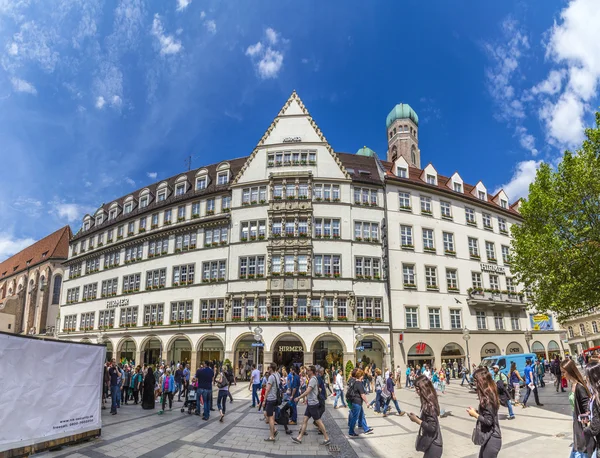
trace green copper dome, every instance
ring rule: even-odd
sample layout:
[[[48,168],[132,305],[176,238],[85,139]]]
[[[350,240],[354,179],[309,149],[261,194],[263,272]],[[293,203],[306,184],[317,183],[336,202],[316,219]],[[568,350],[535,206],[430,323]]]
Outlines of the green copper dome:
[[[361,147],[356,153],[356,155],[363,156],[372,157],[376,156],[376,153],[372,150],[369,148],[365,146]]]
[[[386,126],[388,129],[394,121],[398,119],[411,119],[418,127],[418,116],[414,110],[407,104],[400,103],[395,106],[388,115],[386,119]]]

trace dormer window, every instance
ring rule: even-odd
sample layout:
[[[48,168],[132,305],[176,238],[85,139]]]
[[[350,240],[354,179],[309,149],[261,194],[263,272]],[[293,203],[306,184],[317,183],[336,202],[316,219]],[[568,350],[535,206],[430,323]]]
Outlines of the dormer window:
[[[224,172],[219,172],[217,176],[217,184],[220,185],[224,185],[228,183],[229,181],[229,171],[222,171]]]
[[[454,191],[460,193],[462,193],[462,184],[460,183],[454,183]]]
[[[433,175],[427,174],[426,181],[428,184],[435,185],[436,183],[436,179],[435,175]]]
[[[207,177],[200,177],[202,178],[198,178],[196,182],[196,190],[199,190],[206,189],[207,185]]]
[[[96,225],[98,225],[102,224],[103,220],[103,216],[101,215],[96,218]]]
[[[127,214],[131,213],[132,209],[132,203],[127,203],[124,208],[124,213]]]
[[[140,208],[144,208],[148,206],[148,197],[145,196],[140,199]]]
[[[184,194],[185,192],[185,183],[181,183],[183,184],[178,184],[176,187],[176,196],[180,196]]]
[[[84,231],[87,231],[89,229],[90,223],[86,221],[84,224]]]
[[[165,191],[158,193],[158,201],[161,202],[166,200],[166,191]]]
[[[478,191],[478,197],[480,200],[484,200],[485,202],[486,198],[486,193],[483,191]]]
[[[508,208],[508,202],[506,200],[502,199],[501,202],[501,207],[505,209]]]
[[[407,168],[403,167],[397,167],[397,176],[403,178],[408,178],[408,172]]]
[[[109,220],[112,220],[116,218],[117,214],[117,210],[115,209],[113,210],[111,210],[109,214]]]

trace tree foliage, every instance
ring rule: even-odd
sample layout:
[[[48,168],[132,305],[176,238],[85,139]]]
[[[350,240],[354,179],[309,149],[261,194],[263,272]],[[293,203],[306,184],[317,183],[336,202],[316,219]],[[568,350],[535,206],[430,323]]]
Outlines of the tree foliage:
[[[600,305],[600,111],[596,116],[596,128],[586,129],[586,138],[581,148],[574,153],[567,150],[555,170],[546,162],[540,166],[534,182],[530,185],[528,198],[522,203],[520,211],[524,220],[521,225],[513,225],[512,260],[511,270],[532,294],[532,306],[539,312],[556,312],[560,321],[572,316],[585,313]]]

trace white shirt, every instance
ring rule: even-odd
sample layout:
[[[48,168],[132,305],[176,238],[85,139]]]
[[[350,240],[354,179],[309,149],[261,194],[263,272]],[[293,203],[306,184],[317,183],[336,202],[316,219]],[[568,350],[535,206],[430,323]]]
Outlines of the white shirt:
[[[426,369],[423,374],[429,379],[431,379],[431,373],[430,371]]]
[[[390,374],[390,372],[388,371],[386,371],[384,376],[385,376],[384,380],[387,380],[389,378]]]
[[[259,384],[261,381],[261,375],[259,370],[258,369],[254,369],[251,374],[252,382],[254,384]]]

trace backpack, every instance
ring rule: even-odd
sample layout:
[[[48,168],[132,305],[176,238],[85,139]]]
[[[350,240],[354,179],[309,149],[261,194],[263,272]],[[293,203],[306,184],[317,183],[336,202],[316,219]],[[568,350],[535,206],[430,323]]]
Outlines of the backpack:
[[[217,385],[219,389],[226,387],[229,385],[229,381],[228,383],[227,377],[223,376],[223,374],[220,374],[217,379]]]
[[[507,407],[508,404],[509,394],[507,387],[508,387],[508,381],[505,374],[500,373],[500,378],[496,383],[499,397],[499,401],[502,406]]]
[[[275,406],[280,406],[282,403],[282,390],[280,386],[281,381],[280,380],[276,374],[274,372],[273,376],[275,380],[275,384],[274,384],[276,391],[276,395]],[[273,388],[272,386],[271,389]]]
[[[391,394],[387,387],[387,383],[385,383],[382,388],[380,395],[384,400],[385,401],[386,401],[390,398]]]
[[[357,382],[355,378],[352,378],[348,380],[348,381],[346,393],[346,400],[348,404],[348,407],[351,408],[352,406],[352,402],[355,396],[355,390],[354,386]]]

